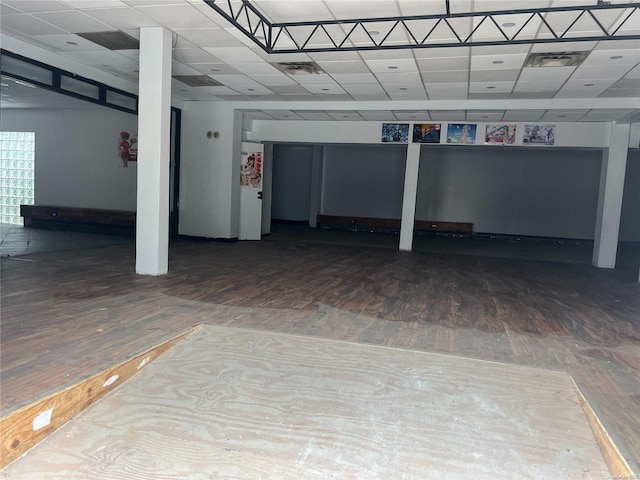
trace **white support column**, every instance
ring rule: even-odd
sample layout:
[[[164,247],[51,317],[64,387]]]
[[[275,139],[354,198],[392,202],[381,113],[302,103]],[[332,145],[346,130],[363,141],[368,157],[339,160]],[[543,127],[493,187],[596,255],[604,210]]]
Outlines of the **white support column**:
[[[170,31],[160,27],[141,28],[140,35],[138,140],[137,205],[136,258],[136,273],[147,275],[162,275],[168,272],[170,135],[171,81],[171,53],[172,35]]]
[[[629,143],[630,125],[612,123],[610,136],[609,147],[603,153],[595,234],[592,265],[602,268],[615,268],[625,174]]]
[[[322,185],[323,164],[324,146],[320,145],[314,145],[312,155],[312,166],[310,188],[309,213],[309,226],[312,228],[317,228],[317,216],[320,212],[321,205]]]
[[[410,143],[407,148],[407,153],[402,211],[400,234],[399,249],[406,251],[411,251],[413,239],[416,201],[418,182],[420,151],[421,144],[417,143]]]

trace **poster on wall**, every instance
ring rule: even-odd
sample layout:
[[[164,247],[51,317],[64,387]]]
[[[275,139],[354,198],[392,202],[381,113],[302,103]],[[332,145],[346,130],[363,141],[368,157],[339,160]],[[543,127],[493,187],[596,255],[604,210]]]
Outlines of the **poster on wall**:
[[[381,141],[387,143],[408,143],[409,133],[409,123],[382,123],[382,130]]]
[[[128,167],[130,162],[137,162],[137,153],[138,149],[137,136],[137,132],[132,132],[122,131],[120,134],[117,142],[118,146],[118,155],[124,168]]]
[[[412,141],[415,143],[440,143],[441,124],[414,124],[413,129],[413,134]]]
[[[524,128],[523,144],[531,144],[554,145],[555,139],[555,125],[535,125],[525,125]]]
[[[447,132],[447,143],[456,144],[475,144],[476,136],[477,124],[449,124]]]
[[[485,132],[485,143],[488,144],[503,144],[501,145],[515,144],[516,124],[487,124]]]
[[[252,152],[242,151],[240,184],[242,187],[261,188],[262,184],[262,152]]]

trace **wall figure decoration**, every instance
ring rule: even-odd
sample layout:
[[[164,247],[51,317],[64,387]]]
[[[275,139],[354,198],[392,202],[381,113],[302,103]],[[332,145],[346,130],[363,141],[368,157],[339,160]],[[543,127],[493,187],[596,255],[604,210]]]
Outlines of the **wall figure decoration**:
[[[242,152],[240,184],[244,187],[261,188],[262,155],[262,152],[243,152]]]
[[[524,131],[523,144],[533,144],[554,145],[555,139],[555,125],[542,125],[532,124],[530,125],[524,125]]]
[[[408,143],[409,133],[409,123],[382,123],[382,130],[381,141],[385,143]]]
[[[118,154],[122,162],[122,166],[126,169],[129,165],[129,162],[137,162],[137,132],[132,132],[122,131],[118,139]]]
[[[515,144],[516,126],[515,124],[487,124],[485,132],[485,144],[501,144],[505,145],[510,144]]]
[[[460,144],[475,144],[476,136],[477,124],[449,124],[447,132],[447,143]]]
[[[414,124],[413,129],[413,134],[412,141],[415,143],[440,143],[441,124]]]

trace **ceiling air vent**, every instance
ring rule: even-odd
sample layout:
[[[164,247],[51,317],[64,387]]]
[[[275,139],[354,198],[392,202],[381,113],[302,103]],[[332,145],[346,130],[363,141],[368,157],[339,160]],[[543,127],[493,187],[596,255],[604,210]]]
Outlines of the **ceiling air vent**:
[[[581,64],[587,56],[589,52],[583,51],[578,52],[557,52],[545,53],[541,52],[529,54],[525,63],[525,67],[568,67],[577,66]]]
[[[223,84],[206,75],[177,75],[172,77],[173,78],[191,87],[217,86],[223,86]]]
[[[121,31],[107,31],[101,32],[78,33],[77,35],[85,39],[102,46],[110,50],[132,50],[139,49],[139,41],[135,38]]]
[[[274,66],[284,73],[291,75],[299,75],[318,74],[325,73],[316,63],[312,62],[282,62],[280,63],[273,63]]]

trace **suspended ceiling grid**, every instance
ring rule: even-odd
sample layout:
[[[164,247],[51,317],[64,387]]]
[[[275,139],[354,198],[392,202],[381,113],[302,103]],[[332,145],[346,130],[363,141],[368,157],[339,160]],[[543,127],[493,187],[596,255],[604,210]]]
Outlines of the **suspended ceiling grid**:
[[[3,35],[41,48],[68,61],[77,62],[130,83],[136,90],[139,50],[110,50],[77,35],[83,33],[121,30],[135,38],[139,38],[139,27],[162,26],[174,32],[173,75],[206,75],[219,82],[220,86],[192,87],[173,79],[173,101],[207,100],[264,101],[361,101],[484,100],[629,98],[628,108],[573,108],[568,111],[517,109],[448,112],[423,109],[420,119],[479,119],[504,120],[605,121],[630,118],[640,105],[640,40],[625,40],[444,48],[268,54],[201,0],[2,0],[0,4],[0,26]],[[440,14],[445,12],[445,1],[403,0],[252,0],[253,4],[272,22],[293,22],[314,19],[335,19]],[[248,115],[267,118],[362,119],[382,118],[413,119],[414,111],[380,111],[337,110],[317,111],[297,110],[275,114],[261,109]],[[524,62],[530,52],[588,51],[582,65],[563,67],[527,67]],[[481,0],[455,0],[450,3],[452,12],[478,12],[503,9],[505,1]],[[274,66],[275,62],[315,62],[324,73],[310,75],[287,75]],[[542,8],[575,5],[576,1],[538,0],[532,5]],[[622,8],[609,12],[607,28],[614,26],[629,11]],[[625,24],[625,35],[640,35],[640,18]],[[2,108],[11,107],[11,85],[2,87]],[[515,0],[507,3],[514,9],[532,7],[531,1]],[[553,22],[570,24],[575,18],[568,12],[565,18],[556,13]],[[539,26],[531,22],[525,27],[528,35],[535,36]],[[576,24],[577,32],[593,33],[593,24],[585,24],[584,28]],[[595,5],[597,0],[578,2],[582,5]],[[549,35],[547,31],[540,31],[541,38]],[[611,5],[628,3],[612,0]]]

